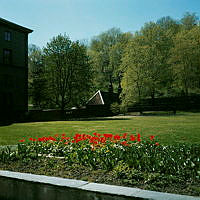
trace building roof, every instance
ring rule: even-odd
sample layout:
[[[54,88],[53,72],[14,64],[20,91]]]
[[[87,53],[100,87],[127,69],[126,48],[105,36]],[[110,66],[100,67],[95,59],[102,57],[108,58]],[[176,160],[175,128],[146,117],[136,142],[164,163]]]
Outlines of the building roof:
[[[0,25],[4,25],[8,27],[9,28],[13,29],[18,30],[25,33],[30,33],[34,31],[32,30],[27,28],[14,23],[6,20],[2,18],[0,18]]]
[[[115,102],[118,102],[119,100],[118,94],[116,93],[104,92],[99,90],[88,100],[87,105],[110,105]]]

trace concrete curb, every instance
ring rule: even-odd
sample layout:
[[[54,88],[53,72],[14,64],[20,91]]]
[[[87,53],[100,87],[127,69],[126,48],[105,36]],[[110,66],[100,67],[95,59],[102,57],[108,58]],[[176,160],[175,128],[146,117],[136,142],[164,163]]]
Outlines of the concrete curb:
[[[67,200],[65,199],[74,200],[82,200],[80,199],[89,200],[125,200],[134,199],[157,200],[200,200],[200,197],[196,197],[166,193],[157,192],[153,191],[149,191],[136,188],[125,187],[94,183],[91,183],[84,181],[54,177],[51,177],[42,175],[38,175],[22,173],[7,171],[0,170],[0,200],[9,200],[13,199],[18,200],[42,200],[46,199],[51,200]]]

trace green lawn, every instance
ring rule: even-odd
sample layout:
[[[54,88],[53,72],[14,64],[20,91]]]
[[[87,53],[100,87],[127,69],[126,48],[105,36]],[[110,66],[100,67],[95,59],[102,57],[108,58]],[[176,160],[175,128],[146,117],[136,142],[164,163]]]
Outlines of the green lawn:
[[[19,140],[25,137],[46,136],[65,133],[69,136],[71,136],[76,133],[91,133],[95,132],[102,133],[113,133],[115,134],[128,133],[132,134],[139,133],[143,136],[155,135],[158,136],[160,143],[164,144],[179,143],[200,143],[200,113],[180,112],[175,115],[165,115],[143,116],[134,116],[130,118],[116,119],[105,119],[82,121],[67,121],[45,122],[21,123],[16,123],[6,126],[0,126],[0,145],[10,145],[17,144]]]

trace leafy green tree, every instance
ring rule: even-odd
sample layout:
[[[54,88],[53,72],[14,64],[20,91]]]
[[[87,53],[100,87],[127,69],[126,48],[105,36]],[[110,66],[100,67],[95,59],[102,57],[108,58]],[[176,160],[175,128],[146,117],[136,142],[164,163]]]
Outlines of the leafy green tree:
[[[109,58],[110,60],[109,67],[114,70],[113,71],[112,76],[115,88],[119,86],[118,85],[121,80],[122,71],[120,67],[121,63],[122,63],[122,59],[129,41],[133,38],[133,36],[130,32],[126,33],[121,34],[121,35],[118,42],[110,48],[109,53]]]
[[[121,67],[123,71],[122,88],[123,88],[121,96],[123,105],[126,106],[130,105],[144,97],[145,91],[145,81],[144,83],[145,77],[145,66],[147,65],[146,54],[146,46],[142,46],[137,40],[141,40],[141,37],[137,38],[133,39],[135,40],[130,41],[127,47],[122,60]]]
[[[124,104],[128,105],[133,103],[133,101],[143,98],[151,97],[153,103],[156,96],[167,95],[169,89],[171,85],[172,79],[172,74],[170,66],[168,63],[168,57],[170,54],[170,50],[172,42],[171,35],[173,34],[170,30],[168,31],[159,25],[152,22],[145,25],[140,31],[136,33],[135,37],[129,42],[122,60],[121,68],[124,72],[122,81],[122,85],[123,91],[121,96]]]
[[[119,62],[120,62],[123,49],[123,47],[128,39],[130,34],[124,34],[119,30],[121,29],[113,28],[105,32],[104,32],[97,36],[92,39],[91,42],[89,49],[89,53],[91,58],[91,62],[93,67],[94,75],[94,84],[96,89],[100,89],[107,90],[109,85],[110,80],[110,76],[115,79],[113,79],[114,88],[118,80],[116,79],[117,74],[116,70],[117,71],[119,67]]]
[[[84,102],[87,97],[90,90],[91,78],[91,69],[89,63],[89,59],[87,54],[86,47],[78,42],[79,41],[73,42],[65,34],[63,35],[59,35],[55,37],[50,41],[44,49],[45,58],[46,72],[48,76],[48,81],[49,93],[50,101],[63,111],[66,108],[73,106],[79,106]]]
[[[180,22],[177,20],[175,20],[169,16],[165,17],[163,17],[157,20],[156,24],[164,31],[165,31],[166,35],[168,35],[168,39],[169,37],[172,41],[172,37],[174,37],[181,29]],[[169,47],[169,44],[168,45]]]
[[[41,49],[35,45],[33,45],[33,44],[29,46],[28,56],[29,72],[29,77],[28,81],[29,85],[29,98],[33,105],[40,108],[45,107],[46,102],[47,98],[46,93],[47,88],[45,87],[47,86],[46,82],[44,64],[43,53]]]
[[[167,61],[169,54],[170,56],[169,51],[171,47],[172,42],[171,38],[172,34],[170,30],[168,31],[167,31],[160,26],[154,23],[148,23],[141,29],[140,34],[142,35],[142,39],[140,43],[142,46],[146,46],[145,51],[146,49],[145,57],[146,63],[145,72],[146,76],[145,80],[147,91],[146,95],[151,97],[153,100],[155,96],[164,95],[168,89],[169,86],[171,81],[171,74],[170,67]]]
[[[185,95],[187,95],[191,93],[195,93],[200,91],[200,59],[199,61],[200,53],[200,27],[195,25],[192,29],[188,30],[187,29],[182,31],[178,33],[174,39],[174,46],[171,50],[171,56],[169,60],[169,61],[172,65],[173,72],[174,76],[174,81],[175,89],[176,87],[178,93],[182,93]]]
[[[197,14],[193,13],[186,12],[183,17],[180,21],[182,25],[182,28],[188,30],[192,29],[196,24],[197,26],[199,22],[199,18],[195,15]]]

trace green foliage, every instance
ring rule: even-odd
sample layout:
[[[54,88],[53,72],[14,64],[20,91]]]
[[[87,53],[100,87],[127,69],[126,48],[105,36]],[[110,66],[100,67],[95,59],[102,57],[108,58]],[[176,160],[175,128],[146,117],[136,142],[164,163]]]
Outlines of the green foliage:
[[[66,34],[53,37],[43,50],[33,45],[29,47],[29,93],[33,103],[36,107],[56,107],[63,110],[74,106],[78,107],[85,104],[92,92],[100,89],[107,91],[110,83],[110,77],[115,92],[122,80],[122,88],[121,99],[124,108],[143,98],[152,98],[152,102],[155,97],[170,96],[187,95],[200,92],[199,43],[199,20],[195,13],[185,13],[181,20],[175,20],[168,16],[157,20],[157,22],[151,22],[147,23],[138,31],[134,34],[128,33],[123,33],[117,28],[110,29],[92,38],[91,42],[86,50],[86,46],[77,41],[73,43]]]
[[[200,91],[200,75],[199,77],[200,67],[199,69],[200,63],[199,59],[200,53],[200,42],[199,44],[200,36],[200,26],[196,26],[189,30],[184,30],[178,33],[174,38],[174,46],[171,50],[171,56],[169,60],[172,66],[174,77],[174,84],[177,89],[178,92],[187,95],[191,93],[199,93]]]
[[[124,114],[124,116],[127,112],[127,108],[128,109],[127,105],[123,104],[120,104],[120,113]]]
[[[200,92],[199,45],[199,20],[195,13],[187,13],[179,20],[175,20],[168,16],[158,19],[156,23],[152,22],[147,23],[138,31],[134,34],[128,33],[123,33],[117,28],[112,28],[92,38],[91,42],[86,50],[86,46],[77,41],[73,43],[66,34],[53,37],[43,50],[33,45],[29,47],[29,93],[34,105],[38,107],[56,107],[63,110],[70,107],[83,105],[88,99],[91,93],[97,90],[108,90],[111,76],[114,92],[119,85],[122,77],[122,88],[121,99],[124,108],[143,98],[152,98],[164,96],[176,96],[182,94],[187,95]]]
[[[143,96],[145,92],[144,83],[144,76],[145,78],[144,70],[142,64],[143,62],[145,66],[146,60],[145,62],[146,54],[145,56],[145,51],[146,47],[141,47],[138,43],[137,38],[136,40],[132,40],[128,45],[122,61],[121,67],[124,72],[122,82],[122,88],[123,88],[121,96],[124,104],[127,105],[131,103],[135,100],[139,99]]]
[[[190,30],[191,29],[196,25],[197,25],[199,20],[198,15],[197,17],[195,13],[192,13],[186,12],[181,20],[180,20],[183,27],[182,28],[186,30]]]
[[[199,77],[199,37],[200,33],[199,32],[198,17],[194,14],[186,13],[180,22],[176,21],[169,17],[162,18],[155,23],[154,22],[146,23],[142,29],[136,33],[132,40],[129,41],[124,52],[120,68],[123,72],[122,86],[123,90],[121,96],[123,104],[127,106],[134,104],[135,101],[139,101],[143,98],[147,98],[151,97],[153,102],[155,97],[166,96],[188,95],[194,93],[199,93],[200,78]]]
[[[122,61],[121,68],[124,69],[124,75],[122,81],[122,85],[123,91],[122,96],[122,100],[128,103],[124,104],[128,104],[139,100],[144,97],[151,97],[152,99],[161,94],[166,90],[170,84],[170,72],[169,64],[167,64],[167,58],[168,58],[171,41],[170,37],[171,37],[170,31],[166,32],[163,28],[158,25],[154,23],[145,24],[145,25],[134,39],[129,43],[127,47]]]
[[[176,34],[180,29],[180,25],[179,21],[175,20],[169,16],[165,16],[167,17],[163,17],[157,20],[156,24],[158,24],[161,28],[167,32],[169,32],[173,35],[172,36]]]
[[[49,92],[48,96],[50,101],[62,110],[74,106],[79,106],[85,102],[88,96],[90,89],[91,79],[92,75],[88,56],[86,51],[86,47],[78,42],[72,42],[67,35],[58,35],[51,40],[44,49],[44,56],[45,60],[46,74],[48,77],[48,86]]]
[[[78,41],[73,42],[65,35],[58,35],[51,40],[43,50],[33,45],[29,47],[29,87],[30,95],[32,99],[34,106],[42,108],[54,108],[56,107],[63,110],[70,107],[75,106],[80,106],[84,104],[88,99],[90,92],[91,85],[92,73],[86,47]]]
[[[115,180],[119,183],[125,186],[134,186],[152,190],[174,192],[173,187],[176,189],[176,193],[182,191],[184,187],[188,192],[193,191],[192,195],[199,195],[200,165],[200,145],[190,145],[186,144],[176,145],[164,145],[158,144],[153,136],[141,140],[139,133],[136,137],[132,134],[129,138],[126,133],[122,135],[102,134],[93,133],[93,136],[84,134],[77,134],[73,137],[61,137],[57,135],[53,137],[29,138],[28,143],[20,143],[15,151],[8,148],[1,149],[0,156],[1,169],[8,170],[12,169],[31,173],[50,175],[74,178],[93,181],[102,179],[94,174],[101,172],[103,179],[111,180]],[[83,166],[86,171],[83,171]]]
[[[115,170],[118,177],[133,178],[134,180],[145,179],[137,172],[154,173],[164,174],[189,178],[199,179],[200,173],[200,145],[193,145],[183,144],[175,145],[160,145],[153,139],[140,140],[134,138],[129,141],[126,135],[120,136],[118,140],[114,141],[110,139],[99,137],[99,141],[103,141],[96,144],[97,136],[90,137],[83,135],[84,139],[80,139],[81,135],[78,134],[71,139],[69,138],[65,139],[65,137],[62,139],[50,137],[46,138],[44,137],[35,141],[31,139],[33,142],[19,144],[16,152],[11,153],[10,149],[3,150],[0,155],[0,160],[4,162],[10,159],[20,159],[27,163],[29,159],[36,159],[39,155],[44,156],[53,156],[64,157],[68,165],[76,164],[76,163],[96,169]],[[111,134],[105,134],[105,137],[111,137],[116,138]]]
[[[34,106],[38,108],[42,108],[48,106],[47,97],[47,80],[45,75],[44,56],[42,50],[38,47],[34,45],[30,45],[29,48],[28,62],[29,64],[29,98],[31,102]]]
[[[129,33],[123,33],[119,30],[121,29],[113,28],[105,32],[104,32],[97,36],[93,38],[89,47],[89,54],[91,58],[91,63],[93,67],[94,75],[94,88],[99,89],[107,91],[108,89],[109,84],[110,80],[110,76],[112,76],[112,80],[114,88],[116,90],[119,79],[120,72],[119,68],[121,61],[122,56],[126,45],[127,45],[128,40],[133,36]]]
[[[111,104],[110,108],[113,114],[119,114],[120,112],[120,107],[119,103],[115,102]]]
[[[16,151],[12,151],[10,147],[8,145],[7,147],[0,149],[0,161],[5,162],[12,161],[16,160],[17,154],[17,152]]]

